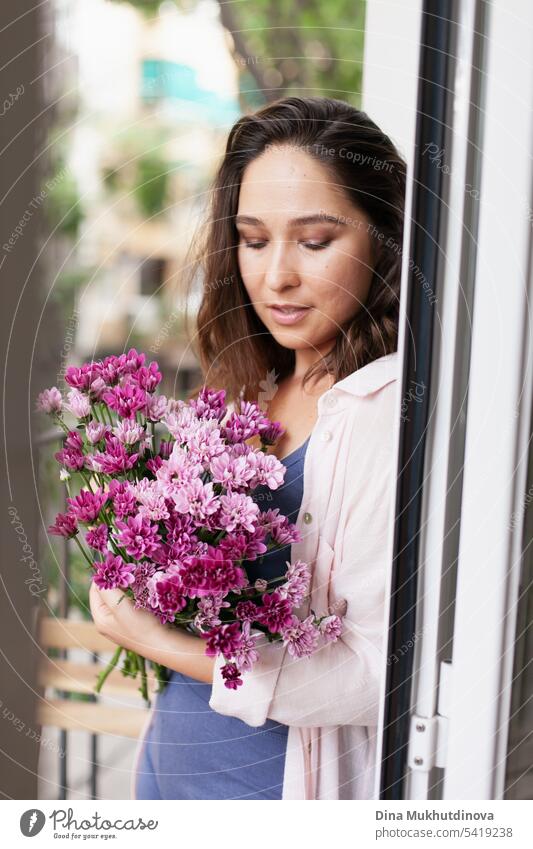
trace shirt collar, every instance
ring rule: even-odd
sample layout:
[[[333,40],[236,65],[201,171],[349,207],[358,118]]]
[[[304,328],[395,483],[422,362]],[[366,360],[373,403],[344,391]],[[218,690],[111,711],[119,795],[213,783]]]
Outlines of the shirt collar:
[[[395,351],[371,362],[337,382],[318,399],[318,412],[333,412],[338,410],[344,393],[356,396],[363,397],[378,390],[390,382],[398,378],[399,374],[399,353]]]

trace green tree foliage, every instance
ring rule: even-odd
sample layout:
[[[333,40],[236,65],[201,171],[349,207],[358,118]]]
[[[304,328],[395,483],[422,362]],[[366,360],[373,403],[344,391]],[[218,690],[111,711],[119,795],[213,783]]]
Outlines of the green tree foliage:
[[[331,96],[360,106],[365,18],[365,0],[296,0],[290,3],[279,0],[242,0],[236,3],[219,0],[221,25],[231,34],[233,56],[240,72],[241,103],[244,109],[251,109],[289,94]],[[156,0],[117,0],[130,3],[148,16],[154,16],[160,3]],[[195,4],[195,0],[175,0],[177,7],[187,11]]]

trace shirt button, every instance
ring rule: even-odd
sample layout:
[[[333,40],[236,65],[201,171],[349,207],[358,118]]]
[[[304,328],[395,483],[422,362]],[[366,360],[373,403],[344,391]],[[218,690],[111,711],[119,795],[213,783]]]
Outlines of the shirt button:
[[[305,512],[303,516],[303,521],[307,524],[311,523],[312,519],[312,517],[310,513],[309,512]]]
[[[322,432],[321,436],[321,440],[325,442],[329,441],[330,440],[332,435],[330,431],[326,430]]]
[[[335,406],[337,402],[337,399],[335,395],[328,395],[326,399],[327,404],[330,408],[331,407]]]

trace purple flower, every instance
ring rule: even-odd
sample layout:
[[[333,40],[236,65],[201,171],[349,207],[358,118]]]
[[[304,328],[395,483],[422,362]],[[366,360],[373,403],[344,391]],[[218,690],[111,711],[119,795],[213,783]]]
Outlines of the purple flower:
[[[148,367],[142,366],[138,369],[135,375],[135,378],[139,386],[148,393],[153,393],[161,381],[162,375],[158,368],[158,363],[154,361],[150,363]]]
[[[237,687],[243,684],[239,669],[237,667],[234,663],[227,663],[219,669],[224,680],[225,686],[230,689],[237,689]]]
[[[48,414],[59,413],[62,408],[62,396],[60,390],[55,387],[45,390],[38,395],[37,404],[37,410]]]
[[[178,576],[172,575],[170,578],[157,582],[155,586],[158,604],[161,610],[165,614],[174,614],[182,610],[187,605],[187,599],[185,595],[183,586]]]
[[[129,445],[133,445],[146,436],[146,432],[144,428],[132,419],[122,419],[112,430],[113,433],[122,444]]]
[[[244,621],[242,627],[242,637],[241,644],[234,653],[234,659],[237,666],[240,671],[244,671],[251,670],[254,663],[259,659],[259,654],[255,647],[259,634],[251,636],[250,631],[251,625],[249,621]]]
[[[233,412],[228,419],[223,430],[223,436],[231,443],[243,442],[252,436],[258,434],[266,426],[270,423],[255,402],[247,402],[241,399],[241,408],[240,413]]]
[[[226,663],[220,667],[220,673],[224,680],[224,686],[228,688],[228,690],[235,690],[242,685],[242,681],[241,674],[234,663]]]
[[[152,606],[150,603],[150,590],[148,586],[149,579],[154,575],[156,568],[154,564],[147,561],[143,561],[135,565],[134,574],[134,582],[130,585],[135,597],[135,607],[148,609],[152,612]]]
[[[260,431],[260,438],[263,445],[274,445],[285,431],[280,422],[275,421],[271,421]]]
[[[318,628],[313,623],[314,617],[311,613],[305,620],[301,621],[293,615],[291,624],[283,629],[282,634],[283,642],[291,656],[296,657],[308,656],[314,652],[317,646],[320,635]]]
[[[241,647],[242,643],[241,625],[238,621],[213,628],[206,634],[201,636],[206,638],[206,647],[205,654],[209,656],[223,655],[227,657],[231,656]]]
[[[198,602],[198,611],[194,619],[194,625],[201,630],[208,630],[222,623],[218,615],[221,609],[230,607],[230,603],[224,600],[222,594],[218,593],[217,594],[201,597]]]
[[[110,430],[110,426],[99,422],[95,420],[91,420],[86,426],[85,430],[87,438],[90,444],[94,445],[104,438],[105,434]]]
[[[190,405],[195,409],[198,418],[209,419],[215,419],[219,422],[224,418],[227,409],[225,405],[225,390],[215,391],[203,386],[199,393],[197,398],[190,401]]]
[[[70,431],[65,439],[63,448],[54,454],[55,459],[61,464],[73,470],[79,470],[83,468],[85,464],[85,457],[82,451],[83,445],[83,441],[80,435],[77,431]]]
[[[270,594],[264,594],[262,597],[263,606],[259,608],[257,616],[257,621],[265,625],[271,633],[281,632],[282,630],[290,625],[292,618],[292,607],[290,602],[286,599],[282,598],[278,591],[275,591]]]
[[[167,411],[167,398],[164,396],[148,395],[146,407],[146,417],[149,421],[156,422],[160,421]]]
[[[78,522],[89,524],[95,521],[108,498],[108,494],[103,492],[100,487],[94,492],[82,489],[79,494],[74,498],[66,498],[69,505],[68,512],[75,516]]]
[[[128,518],[126,522],[117,519],[116,523],[120,531],[117,538],[120,546],[124,547],[127,553],[136,559],[140,559],[143,557],[150,557],[159,549],[161,538],[158,532],[158,526],[152,523],[147,519],[139,515]]]
[[[85,538],[88,545],[92,548],[103,553],[107,550],[108,534],[108,526],[103,523],[94,528],[87,531]]]
[[[288,568],[286,574],[286,581],[279,589],[282,596],[289,599],[294,607],[299,605],[308,591],[311,577],[308,565],[300,560],[298,560],[293,564],[288,563]]]
[[[235,566],[231,560],[227,559],[222,551],[209,547],[207,553],[199,556],[188,556],[183,558],[184,562],[180,565],[179,570],[180,575],[189,597],[204,596],[216,593],[226,595],[231,591],[238,591],[247,584],[246,572],[240,567]]]
[[[256,620],[258,608],[256,604],[249,600],[237,602],[235,610],[236,617],[241,620],[250,622]]]
[[[68,513],[58,513],[54,525],[49,526],[48,530],[50,534],[55,535],[62,536],[66,538],[70,538],[74,536],[78,533],[78,529],[75,517]]]
[[[101,376],[101,367],[99,363],[94,362],[84,364],[80,367],[71,366],[66,369],[65,378],[65,382],[70,386],[81,391],[87,391],[90,389],[92,382]]]
[[[333,642],[337,640],[342,633],[343,627],[341,619],[336,615],[331,615],[323,618],[319,623],[318,628],[323,637],[326,642]]]
[[[109,485],[109,494],[112,499],[113,505],[113,510],[116,516],[121,519],[136,512],[137,508],[135,494],[132,485],[126,481],[119,481],[113,478]]]
[[[259,513],[259,506],[248,496],[241,493],[232,493],[220,496],[221,511],[217,521],[223,529],[224,528],[229,532],[233,531],[238,528],[243,528],[250,532],[254,532],[256,527],[256,520]]]
[[[107,405],[121,416],[125,418],[133,418],[136,412],[145,408],[147,399],[146,392],[138,386],[131,379],[122,385],[113,387],[112,389],[103,393],[102,398]]]
[[[127,588],[134,580],[133,569],[134,571],[134,564],[125,562],[119,555],[115,556],[110,552],[108,552],[103,562],[96,562],[93,564],[96,571],[93,577],[93,581],[102,589]]]
[[[67,401],[65,404],[65,408],[71,412],[77,418],[85,418],[89,416],[91,412],[91,405],[88,397],[82,393],[77,389],[71,389],[67,396]]]
[[[107,357],[101,362],[100,369],[100,375],[103,380],[109,386],[114,386],[120,379],[122,372],[117,357],[113,355]]]
[[[262,452],[257,452],[256,457],[255,473],[250,483],[251,488],[261,485],[265,485],[274,490],[278,488],[283,483],[286,470],[285,466],[281,462],[274,454],[266,454]]]
[[[218,510],[218,503],[217,496],[214,494],[212,482],[204,485],[198,477],[193,480],[185,483],[172,495],[177,511],[181,513],[188,513],[194,517],[197,521],[202,522],[209,516]]]
[[[105,452],[98,452],[93,456],[99,465],[102,472],[110,475],[115,473],[128,471],[134,466],[138,458],[138,453],[129,454],[123,444],[114,436],[107,434]]]

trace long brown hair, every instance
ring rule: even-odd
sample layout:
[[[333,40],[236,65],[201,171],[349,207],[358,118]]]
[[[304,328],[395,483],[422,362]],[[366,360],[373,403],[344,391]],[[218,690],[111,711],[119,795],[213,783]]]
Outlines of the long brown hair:
[[[237,213],[240,187],[246,167],[270,145],[290,143],[302,147],[328,169],[334,183],[342,187],[353,204],[367,214],[373,224],[374,272],[365,306],[341,329],[331,351],[311,366],[305,375],[304,382],[332,373],[336,382],[375,359],[396,350],[397,346],[406,164],[393,143],[365,113],[340,100],[323,97],[286,97],[236,121],[229,134],[224,155],[212,185],[206,223],[202,229],[190,280],[203,280],[203,292],[196,320],[196,337],[194,342],[208,387],[225,388],[227,400],[235,400],[241,395],[247,400],[256,399],[261,381],[273,370],[277,380],[289,375],[294,368],[295,353],[277,342],[257,315],[250,301],[239,270],[237,252],[239,238],[234,219]]]

